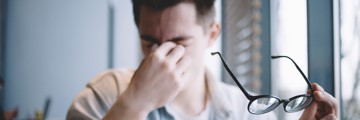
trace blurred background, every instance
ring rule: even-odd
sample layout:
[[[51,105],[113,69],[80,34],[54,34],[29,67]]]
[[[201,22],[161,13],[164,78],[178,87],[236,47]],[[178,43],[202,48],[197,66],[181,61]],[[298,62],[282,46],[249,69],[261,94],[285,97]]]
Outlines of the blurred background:
[[[107,69],[126,68],[137,68],[142,57],[140,50],[137,29],[133,21],[132,5],[130,0],[28,0],[0,0],[0,80],[0,100],[1,112],[8,116],[16,115],[18,119],[33,119],[41,116],[47,119],[65,119],[67,110],[76,94],[98,73]],[[222,52],[230,67],[247,90],[260,94],[270,94],[285,99],[307,92],[307,84],[290,60],[283,59],[271,60],[271,55],[285,55],[294,59],[310,80],[321,85],[331,94],[336,97],[340,104],[342,119],[351,120],[360,118],[360,66],[360,0],[355,0],[216,0],[217,13],[216,20],[222,23],[222,33],[215,45],[210,48],[206,57],[206,63],[217,79],[230,84],[234,84],[228,73],[224,71],[217,57],[211,57],[209,52],[216,51]],[[303,112],[285,113],[282,107],[278,107],[275,111],[280,120],[297,119]]]

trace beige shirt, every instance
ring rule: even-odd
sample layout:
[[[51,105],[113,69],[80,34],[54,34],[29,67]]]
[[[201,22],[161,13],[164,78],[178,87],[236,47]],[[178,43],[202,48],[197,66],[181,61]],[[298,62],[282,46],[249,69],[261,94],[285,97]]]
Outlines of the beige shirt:
[[[88,84],[75,98],[68,111],[67,115],[67,119],[88,119],[93,120],[102,119],[106,113],[111,107],[121,93],[125,91],[129,84],[133,74],[135,70],[127,69],[116,69],[104,72],[98,75],[92,80]],[[254,115],[249,113],[247,109],[248,103],[249,101],[240,90],[240,89],[234,86],[223,83],[219,81],[212,79],[214,78],[208,70],[205,73],[206,84],[209,90],[210,103],[210,107],[208,119],[211,120],[272,120],[277,119],[273,112],[261,115]],[[148,120],[170,120],[174,119],[173,115],[168,111],[164,108],[160,108],[155,110],[148,115]]]

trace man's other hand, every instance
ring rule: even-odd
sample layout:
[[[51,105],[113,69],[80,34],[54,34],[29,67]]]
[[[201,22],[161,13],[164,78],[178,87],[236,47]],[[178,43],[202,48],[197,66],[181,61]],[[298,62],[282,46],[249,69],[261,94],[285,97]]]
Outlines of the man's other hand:
[[[321,86],[315,83],[311,85],[314,91],[314,95],[315,101],[312,102],[304,111],[301,117],[300,116],[300,120],[338,120],[338,104],[335,98],[324,90]]]

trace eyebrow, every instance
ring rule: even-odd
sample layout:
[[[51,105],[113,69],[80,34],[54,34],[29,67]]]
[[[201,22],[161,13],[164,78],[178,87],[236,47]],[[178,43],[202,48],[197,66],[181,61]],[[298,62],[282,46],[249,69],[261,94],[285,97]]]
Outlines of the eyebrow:
[[[157,39],[156,38],[149,35],[141,35],[140,37],[144,40],[149,42],[156,43],[161,43],[159,41],[161,40]],[[169,40],[166,41],[178,42],[192,38],[192,36],[178,36],[180,37],[175,37]]]

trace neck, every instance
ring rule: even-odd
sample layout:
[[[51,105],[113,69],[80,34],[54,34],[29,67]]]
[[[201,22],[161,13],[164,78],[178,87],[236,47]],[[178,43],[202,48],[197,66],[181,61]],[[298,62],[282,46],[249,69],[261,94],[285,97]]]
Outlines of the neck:
[[[208,101],[207,98],[207,89],[205,77],[205,69],[204,69],[200,72],[196,73],[196,75],[191,77],[191,78],[195,78],[189,80],[183,90],[178,95],[171,103],[171,106],[178,111],[188,115],[194,116],[200,114],[206,107]]]

